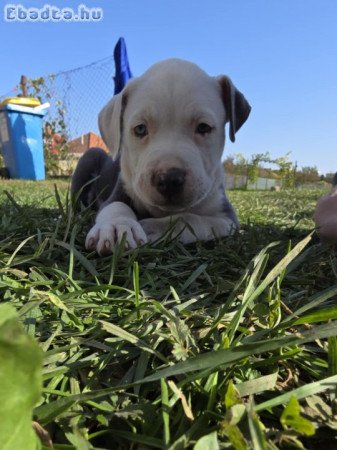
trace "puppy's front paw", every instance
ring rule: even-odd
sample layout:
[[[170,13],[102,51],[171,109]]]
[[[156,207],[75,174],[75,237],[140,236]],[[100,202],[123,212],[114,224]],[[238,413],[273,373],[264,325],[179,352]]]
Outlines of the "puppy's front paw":
[[[146,234],[147,238],[149,242],[153,242],[161,238],[165,233],[167,231],[168,225],[163,219],[153,218],[147,218],[149,219],[144,219],[140,221],[140,223],[142,227]]]
[[[141,225],[135,220],[127,218],[119,218],[121,219],[115,220],[113,224],[109,223],[96,223],[89,232],[86,238],[85,246],[87,250],[96,250],[99,255],[106,255],[112,253],[116,245],[122,241],[124,234],[126,235],[125,242],[126,249],[134,248],[147,242],[148,240],[146,235]]]

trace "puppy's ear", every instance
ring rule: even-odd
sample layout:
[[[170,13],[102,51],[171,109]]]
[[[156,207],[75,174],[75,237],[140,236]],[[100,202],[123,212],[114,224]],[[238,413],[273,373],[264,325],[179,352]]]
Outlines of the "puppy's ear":
[[[99,114],[98,121],[100,133],[104,142],[109,149],[113,158],[117,156],[121,143],[123,120],[123,115],[124,109],[126,104],[127,94],[124,89],[122,92],[114,96],[100,112]]]
[[[226,76],[221,76],[217,78],[220,84],[222,92],[222,97],[225,108],[228,121],[230,125],[229,132],[229,136],[232,142],[236,141],[235,140],[235,133],[237,132],[247,119],[251,111],[251,107],[248,102],[244,96],[234,85],[230,79]]]

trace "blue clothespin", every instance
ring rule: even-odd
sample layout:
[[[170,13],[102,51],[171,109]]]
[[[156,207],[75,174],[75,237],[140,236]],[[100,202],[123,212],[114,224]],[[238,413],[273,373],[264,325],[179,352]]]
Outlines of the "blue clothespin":
[[[115,47],[114,51],[115,69],[115,73],[114,80],[115,86],[114,93],[115,95],[122,91],[127,82],[132,76],[131,70],[130,70],[128,58],[126,46],[124,39],[121,37],[118,41]]]

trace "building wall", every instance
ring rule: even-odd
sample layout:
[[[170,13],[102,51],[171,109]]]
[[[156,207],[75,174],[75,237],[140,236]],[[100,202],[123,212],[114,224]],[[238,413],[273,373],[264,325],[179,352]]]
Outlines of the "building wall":
[[[107,152],[109,151],[100,136],[99,136],[92,132],[87,133],[73,140],[68,143],[69,151],[70,154],[79,155],[83,154],[87,150],[92,147],[99,147],[103,149],[103,150]]]

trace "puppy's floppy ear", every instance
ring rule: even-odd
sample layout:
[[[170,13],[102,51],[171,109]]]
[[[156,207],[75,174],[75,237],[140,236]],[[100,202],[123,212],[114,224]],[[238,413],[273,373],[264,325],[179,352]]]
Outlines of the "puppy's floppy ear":
[[[100,133],[104,142],[109,149],[113,158],[116,157],[120,148],[122,135],[123,115],[124,109],[126,104],[127,94],[124,89],[122,92],[114,96],[100,112],[99,114],[98,121]]]
[[[230,126],[229,131],[229,135],[232,142],[236,141],[235,140],[235,133],[237,132],[247,119],[251,111],[251,107],[248,102],[244,96],[234,85],[230,79],[226,76],[221,76],[217,78],[221,87],[222,93],[222,97],[226,112],[227,117],[227,121],[229,121]]]

